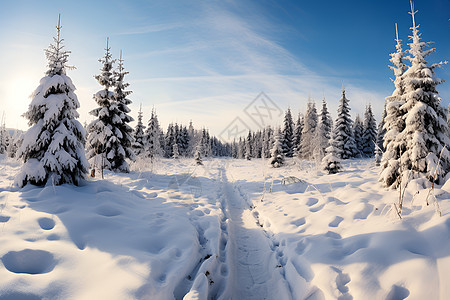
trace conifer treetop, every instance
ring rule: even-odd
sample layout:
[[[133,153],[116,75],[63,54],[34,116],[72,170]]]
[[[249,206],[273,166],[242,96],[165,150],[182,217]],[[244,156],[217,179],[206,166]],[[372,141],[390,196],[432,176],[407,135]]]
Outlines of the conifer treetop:
[[[58,21],[58,25],[56,26],[57,32],[57,36],[53,38],[54,43],[50,44],[48,48],[44,50],[48,61],[48,69],[46,73],[47,76],[66,74],[65,69],[74,69],[74,66],[67,66],[68,57],[71,52],[64,50],[63,40],[60,36],[60,34],[62,27],[60,20],[60,15],[59,13]]]
[[[100,85],[104,86],[107,91],[110,87],[114,86],[114,81],[113,74],[111,71],[113,67],[112,66],[115,61],[116,60],[112,59],[112,55],[110,51],[109,41],[109,37],[107,37],[107,42],[105,50],[105,56],[98,60],[102,63],[101,74],[95,76],[96,80],[98,81]]]

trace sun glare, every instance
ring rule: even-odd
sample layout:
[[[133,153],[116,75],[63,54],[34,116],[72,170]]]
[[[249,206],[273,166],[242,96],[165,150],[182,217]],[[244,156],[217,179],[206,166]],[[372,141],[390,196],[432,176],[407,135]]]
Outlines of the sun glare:
[[[30,77],[22,76],[22,73],[21,76],[11,79],[9,83],[6,85],[5,94],[5,98],[2,99],[2,109],[5,113],[5,122],[7,127],[21,129],[23,130],[28,128],[27,122],[25,118],[20,117],[26,110],[31,100],[31,96],[33,92],[38,85],[39,81]]]

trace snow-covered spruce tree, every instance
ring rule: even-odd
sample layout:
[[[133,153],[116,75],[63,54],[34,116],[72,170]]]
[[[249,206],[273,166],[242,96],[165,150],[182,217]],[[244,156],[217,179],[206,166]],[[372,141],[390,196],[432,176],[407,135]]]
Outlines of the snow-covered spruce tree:
[[[117,116],[122,120],[120,122],[116,122],[116,135],[118,139],[119,146],[113,159],[112,165],[117,166],[116,170],[124,172],[129,172],[129,167],[126,159],[130,159],[131,161],[135,161],[135,155],[132,146],[134,142],[133,132],[133,128],[127,124],[135,120],[128,114],[131,110],[127,106],[133,102],[126,97],[133,92],[125,90],[129,85],[129,83],[124,82],[124,76],[130,73],[125,71],[124,71],[122,55],[122,51],[120,51],[120,57],[118,61],[117,69],[114,73],[114,97],[118,110]]]
[[[326,153],[326,148],[328,147],[329,141],[331,137],[331,133],[333,124],[331,117],[328,111],[327,104],[325,98],[322,101],[322,108],[321,113],[319,117],[319,129],[320,133],[319,138],[319,144],[321,151],[321,153]]]
[[[142,106],[141,104],[138,114],[137,124],[134,131],[134,142],[132,146],[133,149],[136,156],[138,156],[142,153],[144,152],[144,140],[145,136],[144,131],[146,127],[143,125],[142,121],[143,115],[142,110]]]
[[[178,159],[180,155],[179,152],[178,148],[178,144],[175,143],[173,146],[173,153],[172,158],[177,159]]]
[[[334,146],[333,144],[334,144],[332,140],[330,140],[330,144],[328,148],[326,150],[326,155],[322,160],[322,168],[330,174],[334,174],[339,172],[343,169],[342,168],[340,160],[337,155],[337,150]]]
[[[201,154],[203,151],[202,147],[202,143],[200,142],[199,142],[196,147],[194,153],[194,160],[197,165],[203,165],[202,159],[202,155]]]
[[[161,132],[156,112],[153,107],[146,131],[144,137],[144,152],[145,156],[149,158],[153,161],[153,159],[157,157],[162,156],[162,151],[160,142],[161,136]]]
[[[349,101],[346,97],[345,93],[345,89],[343,87],[342,92],[342,97],[340,100],[340,104],[337,112],[338,116],[335,122],[335,126],[332,133],[333,145],[335,149],[337,158],[344,159],[348,159],[356,156],[358,152],[356,147],[352,129],[352,124],[353,122],[350,116],[350,112]]]
[[[182,127],[180,131],[178,139],[179,147],[180,148],[179,150],[180,154],[184,156],[188,156],[188,151],[190,140],[189,132],[186,126],[180,126]]]
[[[384,151],[381,160],[381,172],[379,180],[387,187],[398,187],[400,183],[400,157],[406,148],[406,142],[400,134],[405,129],[405,122],[403,117],[405,113],[403,106],[405,102],[404,96],[405,92],[405,88],[404,73],[407,67],[403,61],[404,53],[402,48],[401,41],[398,37],[397,23],[395,24],[396,30],[396,52],[390,54],[393,66],[389,67],[393,71],[395,76],[394,85],[395,88],[391,96],[386,97],[386,114],[384,128],[386,132],[384,136],[384,141],[383,145]]]
[[[203,128],[201,132],[201,138],[202,154],[205,157],[207,157],[211,155],[211,149],[210,136],[208,130],[205,128]]]
[[[286,157],[293,157],[294,148],[293,143],[293,132],[294,126],[290,109],[289,107],[285,115],[284,121],[284,125],[282,133],[282,142],[283,152]]]
[[[304,124],[301,137],[301,141],[300,148],[301,148],[300,157],[306,159],[312,159],[314,155],[314,151],[318,144],[318,141],[314,138],[316,138],[316,131],[318,124],[318,119],[316,107],[314,102],[308,101],[307,108],[304,119]]]
[[[164,144],[165,146],[164,150],[165,154],[165,157],[169,158],[172,157],[173,153],[173,144],[177,142],[176,141],[175,127],[173,123],[170,123],[168,126],[167,131],[165,135],[165,140]]]
[[[15,158],[17,154],[17,152],[22,142],[22,133],[17,130],[16,129],[12,137],[11,138],[7,148],[7,153],[8,157],[13,158]]]
[[[251,160],[252,156],[251,151],[252,153],[252,135],[250,130],[248,134],[248,135],[245,141],[245,159],[250,160]]]
[[[45,52],[48,62],[48,69],[45,76],[40,80],[40,84],[34,92],[28,110],[24,115],[28,120],[28,124],[32,127],[23,135],[22,143],[16,155],[23,160],[24,164],[15,179],[15,183],[21,187],[29,183],[37,185],[44,185],[48,183],[58,185],[66,183],[78,185],[84,180],[89,166],[88,162],[85,157],[84,147],[85,139],[85,131],[81,123],[77,121],[79,104],[77,97],[74,92],[75,88],[71,80],[66,74],[68,56],[70,52],[64,50],[63,41],[60,37],[61,24],[58,19],[57,36],[53,38],[54,41]]]
[[[5,123],[3,123],[0,127],[0,154],[4,154],[6,151],[9,144],[9,141],[10,139],[8,131],[6,130]]]
[[[379,124],[378,125],[376,143],[376,149],[379,148],[379,154],[383,154],[382,153],[385,149],[383,145],[384,141],[384,138],[386,131],[384,127],[386,115],[386,101],[385,103],[381,119]]]
[[[436,87],[442,80],[434,76],[434,69],[443,65],[445,63],[441,62],[430,66],[424,58],[436,50],[434,49],[423,50],[430,44],[421,41],[419,32],[415,22],[415,13],[413,4],[411,1],[412,29],[412,41],[409,45],[409,59],[411,63],[410,68],[404,73],[405,79],[405,104],[401,107],[407,113],[404,117],[405,123],[405,128],[401,134],[402,138],[406,143],[405,151],[401,154],[400,163],[401,181],[405,181],[409,178],[418,178],[424,176],[432,182],[436,172],[436,180],[438,184],[442,183],[443,179],[450,170],[450,153],[448,147],[450,143],[448,135],[448,128],[445,109],[441,105],[441,99]]]
[[[297,120],[295,124],[294,131],[293,135],[294,135],[293,139],[294,155],[298,157],[302,156],[301,155],[301,145],[302,133],[304,125],[304,117],[302,113],[299,113]]]
[[[376,140],[377,132],[376,122],[372,110],[370,103],[366,108],[364,116],[364,129],[362,139],[362,148],[363,156],[368,157],[373,157],[375,154],[375,144]]]
[[[272,149],[271,148],[271,153],[270,164],[275,168],[281,167],[284,163],[284,155],[282,147],[282,141],[283,135],[281,131],[281,129],[278,129],[276,133],[274,135],[274,141]]]
[[[363,154],[363,139],[364,127],[360,117],[358,113],[353,124],[353,133],[355,141],[355,144],[358,151],[358,153],[356,157],[361,157]]]
[[[271,156],[270,152],[272,148],[273,138],[273,131],[271,127],[269,126],[268,126],[264,129],[263,136],[263,148],[262,153],[263,151],[264,158],[270,158]]]
[[[121,143],[122,133],[120,129],[124,120],[120,117],[122,113],[119,109],[119,104],[116,100],[116,95],[110,89],[115,87],[115,77],[112,71],[115,60],[113,60],[110,52],[109,39],[107,39],[107,43],[105,56],[99,60],[103,65],[100,74],[95,77],[99,84],[105,88],[94,94],[94,99],[99,106],[89,113],[96,117],[88,126],[87,155],[92,168],[105,169],[114,171],[129,172],[128,165],[125,159],[127,153]]]

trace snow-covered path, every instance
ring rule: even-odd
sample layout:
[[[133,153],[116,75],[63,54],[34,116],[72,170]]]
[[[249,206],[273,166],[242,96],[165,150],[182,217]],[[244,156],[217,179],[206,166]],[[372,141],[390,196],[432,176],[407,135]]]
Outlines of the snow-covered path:
[[[250,206],[242,196],[234,183],[229,181],[225,169],[221,168],[221,178],[223,186],[223,204],[229,219],[229,233],[230,253],[228,261],[230,270],[228,286],[223,298],[226,299],[292,299],[290,295],[289,288],[279,269],[283,267],[277,264],[276,254],[271,247],[271,243],[264,233],[262,229],[257,223],[249,207]]]

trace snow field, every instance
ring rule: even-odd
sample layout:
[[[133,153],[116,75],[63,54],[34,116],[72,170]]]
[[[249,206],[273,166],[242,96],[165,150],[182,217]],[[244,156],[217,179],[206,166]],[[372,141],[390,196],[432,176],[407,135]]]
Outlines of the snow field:
[[[450,253],[448,237],[450,232],[449,194],[441,189],[435,190],[443,215],[438,217],[433,206],[426,206],[425,199],[428,189],[418,193],[424,197],[416,196],[412,205],[409,201],[417,191],[412,183],[405,196],[404,218],[401,222],[392,210],[392,203],[398,199],[398,192],[381,189],[377,182],[378,169],[371,160],[351,160],[344,163],[345,173],[324,176],[309,166],[291,160],[285,169],[267,169],[262,172],[255,172],[255,167],[246,169],[238,161],[229,167],[238,184],[254,203],[254,212],[258,217],[258,221],[278,245],[277,253],[285,262],[286,278],[293,290],[293,299],[404,299],[409,295],[408,299],[446,299],[449,294],[446,279],[450,271],[447,258]],[[287,185],[281,185],[283,177],[294,176],[305,181]],[[262,198],[264,174],[266,182],[273,182],[272,193],[266,191]],[[252,164],[264,164],[258,160]]]
[[[449,183],[434,190],[443,216],[436,215],[433,198],[429,198],[430,206],[425,205],[428,189],[417,192],[420,182],[412,181],[407,187],[401,221],[392,208],[392,203],[398,200],[398,192],[381,188],[378,182],[378,169],[371,160],[351,160],[343,163],[344,172],[326,176],[311,163],[288,159],[282,168],[271,168],[268,161],[257,160],[206,159],[203,166],[196,166],[192,159],[164,159],[153,165],[153,172],[140,170],[126,174],[105,172],[105,179],[91,179],[85,186],[75,187],[68,185],[18,188],[12,187],[13,177],[21,165],[1,156],[0,177],[0,299],[26,299],[59,298],[82,299],[403,299],[448,299],[450,292],[446,279],[450,276],[450,224]],[[287,179],[291,175],[300,180]]]

